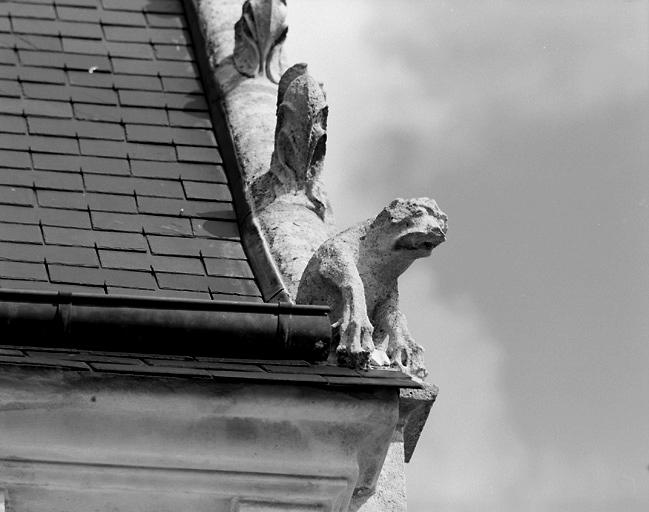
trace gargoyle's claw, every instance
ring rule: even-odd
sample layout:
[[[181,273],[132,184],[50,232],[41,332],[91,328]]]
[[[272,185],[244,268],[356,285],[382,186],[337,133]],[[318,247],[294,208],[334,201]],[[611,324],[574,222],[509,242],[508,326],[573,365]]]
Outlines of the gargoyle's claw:
[[[370,364],[377,366],[390,366],[391,362],[385,351],[381,349],[375,349],[370,356]]]

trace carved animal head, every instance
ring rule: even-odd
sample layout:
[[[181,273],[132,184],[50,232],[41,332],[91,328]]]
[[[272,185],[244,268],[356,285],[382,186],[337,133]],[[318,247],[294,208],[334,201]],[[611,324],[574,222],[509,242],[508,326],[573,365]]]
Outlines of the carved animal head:
[[[270,81],[277,83],[285,68],[282,49],[288,30],[286,19],[287,11],[286,0],[246,0],[242,9],[242,15],[235,25],[235,45],[233,55],[233,61],[236,69],[242,74],[249,77],[261,76],[266,75]]]
[[[326,149],[328,108],[323,87],[309,75],[305,64],[297,64],[285,72],[280,82],[278,92],[277,123],[275,137],[275,148],[271,165],[271,170],[282,184],[286,192],[305,192],[317,212],[322,218],[327,207],[327,201],[319,181],[324,164],[324,158]]]
[[[383,245],[382,249],[410,259],[414,259],[430,255],[432,250],[446,239],[447,225],[447,216],[439,208],[434,200],[427,198],[404,199],[398,198],[391,202],[371,223],[370,230],[379,230],[384,234],[380,238]]]

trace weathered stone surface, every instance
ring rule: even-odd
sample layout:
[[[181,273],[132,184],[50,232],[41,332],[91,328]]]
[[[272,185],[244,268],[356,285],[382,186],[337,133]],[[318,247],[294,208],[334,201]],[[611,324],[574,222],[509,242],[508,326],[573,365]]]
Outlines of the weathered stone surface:
[[[6,510],[29,512],[111,510],[118,512],[171,511],[222,512],[264,510],[346,512],[355,489],[373,491],[398,419],[397,390],[376,389],[353,392],[285,384],[217,383],[208,379],[136,377],[4,366],[0,375],[0,490],[5,494]]]
[[[283,45],[288,29],[286,22],[286,0],[246,0],[243,6],[241,19],[235,24],[235,45],[233,55],[234,66],[240,73],[248,77],[265,76],[274,83],[278,83],[285,68],[283,53]]]
[[[332,311],[331,316],[340,330],[340,341],[337,351],[338,359],[343,365],[362,366],[371,356],[373,364],[397,366],[420,378],[426,377],[421,346],[417,344],[409,333],[405,317],[399,309],[397,279],[418,258],[430,255],[432,249],[445,240],[447,228],[447,217],[430,198],[408,199],[396,199],[377,216],[334,236],[323,243],[310,260],[302,276],[296,298],[298,303],[330,305]]]

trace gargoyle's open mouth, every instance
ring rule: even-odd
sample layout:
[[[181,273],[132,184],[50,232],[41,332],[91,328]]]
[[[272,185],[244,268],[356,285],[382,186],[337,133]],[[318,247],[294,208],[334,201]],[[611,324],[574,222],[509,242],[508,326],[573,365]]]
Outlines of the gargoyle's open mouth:
[[[445,240],[444,234],[439,234],[415,232],[416,233],[409,233],[399,238],[396,242],[394,246],[396,250],[419,251],[425,251],[429,252]]]

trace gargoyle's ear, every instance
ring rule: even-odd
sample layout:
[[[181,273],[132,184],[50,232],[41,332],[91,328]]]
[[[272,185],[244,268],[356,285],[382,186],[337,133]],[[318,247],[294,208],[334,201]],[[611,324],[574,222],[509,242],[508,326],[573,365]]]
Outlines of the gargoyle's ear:
[[[278,85],[277,108],[278,111],[284,99],[285,93],[292,82],[298,77],[308,73],[308,65],[305,63],[299,63],[294,65],[284,72],[280,80]]]

